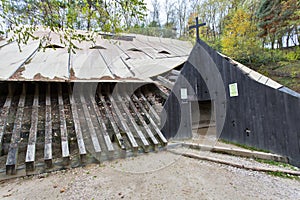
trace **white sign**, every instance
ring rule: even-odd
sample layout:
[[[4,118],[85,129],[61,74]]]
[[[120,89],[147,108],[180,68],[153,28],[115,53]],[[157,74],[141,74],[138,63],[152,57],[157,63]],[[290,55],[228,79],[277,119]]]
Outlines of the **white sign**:
[[[181,99],[183,100],[187,100],[188,99],[187,88],[181,88]]]
[[[237,97],[239,95],[238,92],[238,87],[237,83],[234,83],[229,85],[229,89],[230,97]]]

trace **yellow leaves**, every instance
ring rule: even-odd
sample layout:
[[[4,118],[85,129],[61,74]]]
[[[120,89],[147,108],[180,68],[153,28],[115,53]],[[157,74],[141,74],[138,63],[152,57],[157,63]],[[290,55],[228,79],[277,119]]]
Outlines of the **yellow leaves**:
[[[223,36],[221,40],[222,50],[223,48],[223,53],[233,58],[243,58],[243,57],[248,59],[249,55],[253,54],[255,50],[259,45],[256,39],[257,32],[256,25],[252,23],[251,19],[251,15],[241,9],[237,9],[232,15],[229,19],[225,28]]]

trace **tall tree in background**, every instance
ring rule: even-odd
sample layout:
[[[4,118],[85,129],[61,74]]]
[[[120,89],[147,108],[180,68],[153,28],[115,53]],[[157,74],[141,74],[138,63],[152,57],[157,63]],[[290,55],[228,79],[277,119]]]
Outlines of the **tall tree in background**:
[[[184,36],[187,31],[186,27],[187,23],[188,13],[189,3],[184,0],[177,0],[177,9],[176,7],[177,14],[179,34],[180,37]]]
[[[159,17],[160,9],[160,2],[159,4],[158,0],[152,0],[151,2],[153,9],[153,11],[151,13],[152,20],[149,25],[151,27],[159,27],[161,26],[160,21],[160,15]]]
[[[252,23],[251,19],[251,15],[246,12],[242,9],[237,9],[232,15],[226,24],[224,33],[221,41],[223,52],[227,55],[235,59],[242,61],[251,63],[252,59],[257,52],[259,48],[259,42],[256,37],[257,33],[256,25]]]
[[[296,0],[262,0],[259,8],[256,14],[259,21],[258,25],[261,31],[259,35],[260,37],[264,38],[265,42],[268,38],[271,43],[271,48],[274,49],[277,40],[278,46],[276,47],[281,48],[282,46],[282,39],[285,34],[290,32],[290,26],[289,21],[294,14],[299,8],[299,2]]]
[[[0,15],[6,20],[8,27],[8,31],[13,32],[14,36],[12,39],[25,43],[31,38],[37,39],[32,34],[35,29],[35,26],[46,26],[57,33],[64,32],[64,36],[66,41],[81,39],[91,39],[89,38],[83,38],[82,35],[78,35],[72,30],[79,29],[93,31],[101,31],[118,32],[125,28],[131,27],[135,20],[142,20],[145,15],[146,7],[144,0],[41,0],[1,0],[0,6],[3,11]]]

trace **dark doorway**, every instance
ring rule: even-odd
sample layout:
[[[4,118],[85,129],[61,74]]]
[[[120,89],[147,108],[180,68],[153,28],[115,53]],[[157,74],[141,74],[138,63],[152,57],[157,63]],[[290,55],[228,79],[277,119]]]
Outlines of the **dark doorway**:
[[[210,100],[206,101],[194,101],[191,103],[192,119],[192,125],[193,135],[194,137],[201,136],[215,136],[216,134],[215,123],[216,125],[215,115],[214,102]]]

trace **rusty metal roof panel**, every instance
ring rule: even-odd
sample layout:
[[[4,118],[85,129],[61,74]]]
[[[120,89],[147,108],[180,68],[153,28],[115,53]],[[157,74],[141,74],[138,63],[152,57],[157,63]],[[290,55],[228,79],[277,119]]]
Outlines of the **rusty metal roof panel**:
[[[42,49],[38,52],[37,52],[35,56],[23,66],[24,70],[20,74],[18,78],[20,80],[24,79],[27,80],[40,80],[44,81],[53,80],[60,80],[64,81],[69,79],[69,69],[68,71],[69,55],[68,50],[64,48],[59,48],[55,49],[51,48],[45,48],[47,49]]]
[[[21,70],[22,65],[31,58],[38,48],[39,44],[40,43],[36,41],[32,41],[25,45],[21,45],[21,51],[20,51],[17,43],[13,42],[0,48],[0,58],[1,56],[0,63],[0,80],[7,80],[14,75],[16,75],[17,69]]]
[[[51,39],[45,44],[43,44],[45,48],[39,48],[39,41],[32,41],[22,47],[21,53],[16,42],[0,47],[0,54],[1,58],[8,58],[0,60],[0,80],[12,80],[17,81],[21,80],[28,81],[59,81],[63,82],[68,81],[74,82],[79,81],[87,81],[110,82],[127,81],[131,82],[142,81],[150,81],[151,77],[159,75],[168,71],[184,63],[193,46],[188,42],[178,41],[179,46],[175,48],[174,40],[137,35],[128,35],[126,40],[121,40],[123,37],[112,37],[109,39],[104,39],[102,35],[97,36],[95,42],[74,42],[78,49],[75,49],[75,53],[69,52],[63,41],[62,33],[56,34],[45,28],[45,30],[38,30],[34,35],[41,36],[47,36]]]

